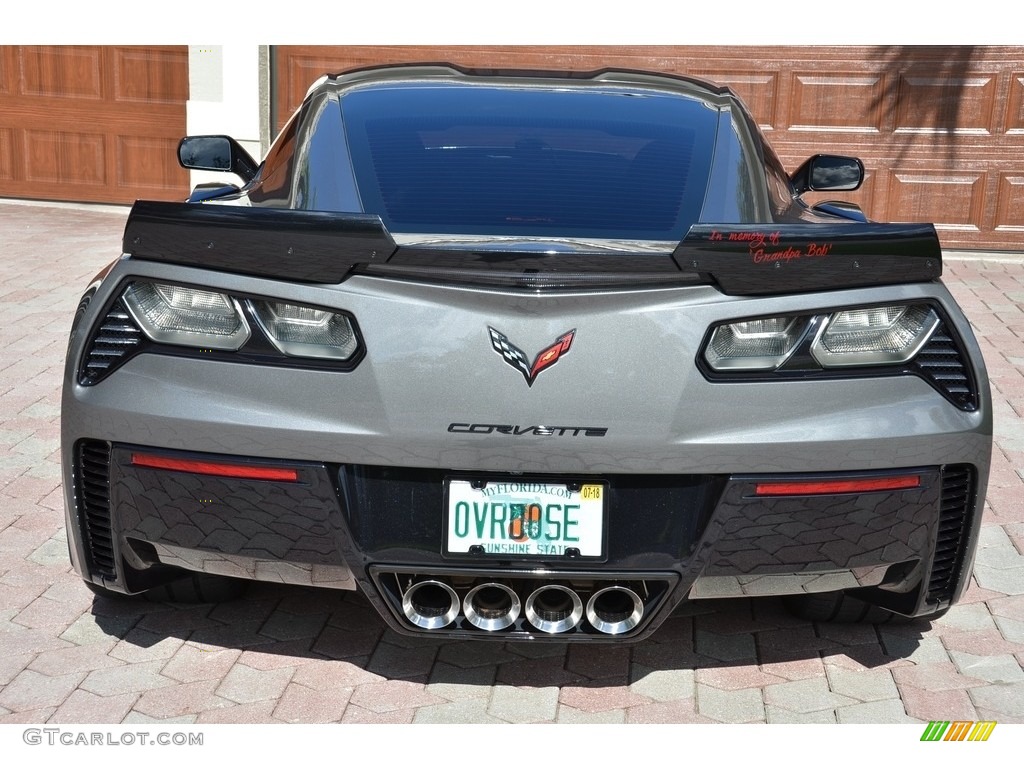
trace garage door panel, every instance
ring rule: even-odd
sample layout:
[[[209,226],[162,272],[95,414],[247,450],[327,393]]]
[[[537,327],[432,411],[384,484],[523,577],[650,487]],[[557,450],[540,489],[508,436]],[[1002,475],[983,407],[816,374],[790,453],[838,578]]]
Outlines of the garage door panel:
[[[117,48],[112,51],[114,58],[114,98],[118,101],[135,101],[176,105],[185,102],[189,98],[188,67],[188,50],[158,52],[128,48]]]
[[[910,221],[933,222],[938,230],[966,232],[977,232],[983,215],[987,174],[982,172],[972,173],[949,173],[940,169],[897,169],[889,174],[889,201],[890,219],[894,221]]]
[[[0,128],[0,180],[12,180],[14,176],[13,145],[13,130],[6,128]]]
[[[119,186],[135,189],[146,187],[170,187],[181,181],[180,177],[184,172],[179,168],[171,168],[161,159],[168,156],[176,157],[178,138],[165,139],[133,136],[119,136],[115,138],[116,144],[116,157],[117,179]]]
[[[105,139],[102,134],[29,130],[24,132],[25,180],[29,181],[53,183],[102,185],[106,182],[106,162]]]
[[[1010,234],[1015,234],[1018,238],[1024,231],[1024,175],[999,174],[997,192],[995,230]]]
[[[1006,134],[1011,135],[1024,135],[1024,72],[1014,71],[1010,77],[1010,82],[1006,113]]]
[[[96,47],[61,47],[56,54],[53,47],[28,46],[21,48],[19,59],[21,77],[19,93],[23,96],[43,96],[61,99],[73,98],[98,100],[103,98],[103,69],[100,49]]]
[[[16,93],[17,86],[19,78],[19,72],[17,56],[17,49],[9,46],[0,46],[0,97]]]
[[[995,102],[998,73],[981,73],[970,77],[903,75],[899,81],[895,131],[900,132],[917,132],[951,134],[989,134],[998,132],[995,123]]]
[[[836,72],[827,74],[803,72],[794,72],[792,79],[792,88],[788,124],[792,130],[801,131],[853,133],[879,133],[881,129],[881,106],[884,102],[884,83],[881,75],[866,75],[862,73]]]

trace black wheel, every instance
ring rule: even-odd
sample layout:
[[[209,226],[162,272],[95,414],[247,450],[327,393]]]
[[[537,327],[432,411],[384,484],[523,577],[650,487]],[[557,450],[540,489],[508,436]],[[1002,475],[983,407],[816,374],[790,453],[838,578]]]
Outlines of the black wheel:
[[[242,580],[203,574],[196,574],[159,586],[136,595],[128,595],[110,590],[86,580],[85,585],[96,595],[112,599],[144,599],[155,602],[204,603],[213,603],[226,602],[239,598],[244,592],[248,584]]]
[[[905,623],[936,620],[947,612],[948,608],[927,615],[910,618],[865,602],[857,598],[842,592],[834,592],[788,596],[783,598],[784,605],[791,613],[799,618],[816,622],[880,624],[885,623]]]

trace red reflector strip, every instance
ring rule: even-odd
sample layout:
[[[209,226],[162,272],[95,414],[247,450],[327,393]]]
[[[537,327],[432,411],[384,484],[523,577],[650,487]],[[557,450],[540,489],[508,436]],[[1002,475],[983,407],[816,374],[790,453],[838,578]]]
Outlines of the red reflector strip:
[[[131,465],[149,468],[188,472],[197,474],[249,479],[297,482],[298,474],[296,469],[273,467],[232,464],[225,463],[171,458],[146,454],[132,453]]]
[[[762,496],[799,496],[901,490],[916,488],[920,486],[920,475],[878,478],[819,481],[769,482],[756,484],[755,495]]]

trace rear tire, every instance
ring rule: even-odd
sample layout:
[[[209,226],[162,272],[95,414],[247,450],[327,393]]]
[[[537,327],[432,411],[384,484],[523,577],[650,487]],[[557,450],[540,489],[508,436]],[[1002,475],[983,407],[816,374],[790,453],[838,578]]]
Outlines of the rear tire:
[[[843,592],[787,596],[783,598],[784,605],[791,613],[799,618],[816,622],[881,624],[886,623],[906,623],[922,621],[931,621],[939,618],[947,612],[948,608],[929,614],[912,618],[898,614],[866,602]]]
[[[245,591],[247,583],[242,580],[203,574],[195,574],[151,589],[135,595],[129,595],[111,590],[86,580],[85,586],[97,596],[112,599],[143,599],[156,602],[199,603],[215,603],[226,602],[239,598]]]

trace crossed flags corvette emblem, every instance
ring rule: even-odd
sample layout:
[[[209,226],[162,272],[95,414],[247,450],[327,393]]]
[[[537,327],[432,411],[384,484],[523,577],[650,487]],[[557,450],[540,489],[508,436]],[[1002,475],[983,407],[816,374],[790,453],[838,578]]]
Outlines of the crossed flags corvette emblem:
[[[575,335],[576,329],[569,331],[562,335],[550,346],[541,351],[531,363],[524,352],[509,341],[508,337],[491,327],[488,328],[493,349],[511,366],[522,373],[527,383],[531,387],[538,374],[555,364],[561,357],[568,353]]]

